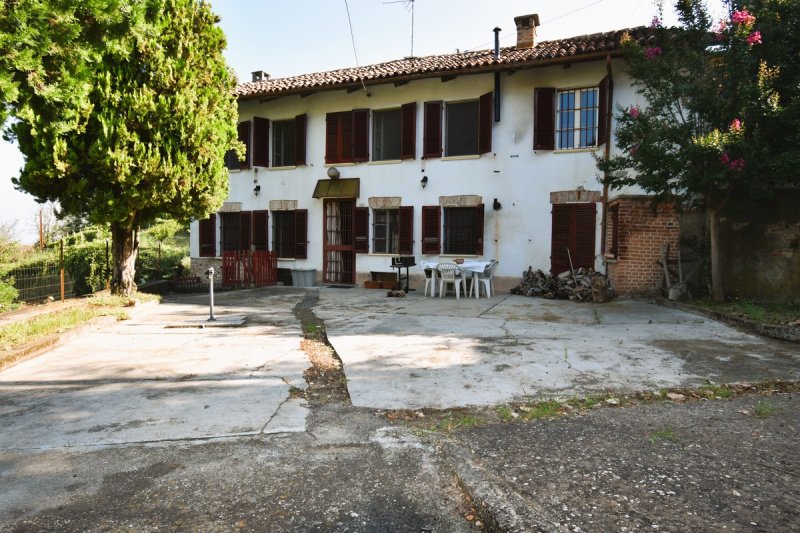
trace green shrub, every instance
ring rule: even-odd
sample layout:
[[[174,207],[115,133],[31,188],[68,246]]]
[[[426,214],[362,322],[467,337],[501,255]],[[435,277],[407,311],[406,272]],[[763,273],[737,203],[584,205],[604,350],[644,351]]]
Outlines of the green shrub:
[[[13,308],[14,307],[19,293],[13,284],[13,280],[6,280],[0,279],[0,312],[4,312]]]
[[[90,242],[82,242],[69,247],[65,247],[65,269],[73,279],[74,293],[78,295],[89,294],[104,287],[105,283],[106,251],[106,244],[104,240],[94,240]]]

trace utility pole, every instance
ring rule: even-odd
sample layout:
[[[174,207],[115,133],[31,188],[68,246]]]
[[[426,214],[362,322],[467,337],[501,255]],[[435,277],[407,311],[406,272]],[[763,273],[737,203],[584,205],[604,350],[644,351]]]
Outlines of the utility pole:
[[[45,246],[44,240],[43,219],[43,210],[44,209],[40,208],[39,215],[39,242],[40,250],[44,250]]]

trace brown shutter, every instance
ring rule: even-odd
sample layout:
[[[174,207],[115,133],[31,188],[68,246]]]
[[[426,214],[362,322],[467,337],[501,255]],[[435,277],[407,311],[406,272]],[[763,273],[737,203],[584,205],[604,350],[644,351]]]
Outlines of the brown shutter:
[[[340,147],[339,162],[353,162],[353,150],[354,146],[353,129],[353,112],[343,112],[339,114],[340,116],[340,123],[339,127],[340,131]]]
[[[492,131],[493,121],[492,92],[482,95],[479,99],[479,154],[487,153],[492,151]]]
[[[552,226],[551,249],[551,271],[555,276],[569,269],[569,261],[567,251],[570,245],[572,213],[571,205],[567,204],[552,204]]]
[[[294,211],[295,215],[295,259],[307,259],[307,237],[308,215],[308,211],[305,209],[299,209]]]
[[[413,206],[401,206],[399,209],[399,247],[398,252],[402,255],[413,255]]]
[[[443,103],[440,101],[424,102],[424,119],[423,154],[423,158],[428,159],[441,157],[442,153],[442,109]]]
[[[253,117],[253,166],[269,167],[269,120],[261,117]]]
[[[354,251],[357,253],[369,253],[369,241],[368,237],[369,231],[369,207],[355,207],[354,220]]]
[[[611,96],[611,84],[610,79],[607,75],[601,81],[599,85],[598,110],[598,121],[597,146],[603,145],[607,140],[608,116],[608,109],[609,99]]]
[[[361,109],[352,111],[353,121],[353,156],[352,158],[354,162],[365,162],[369,160],[369,109]]]
[[[422,254],[428,254],[437,255],[441,253],[441,210],[439,206],[422,206]]]
[[[249,251],[252,240],[251,228],[252,226],[252,213],[249,211],[242,211],[240,214],[240,224],[239,249]]]
[[[307,118],[306,114],[295,116],[295,165],[306,165],[306,132]]]
[[[207,218],[199,221],[200,256],[201,257],[216,257],[216,214],[212,214]]]
[[[555,146],[555,88],[536,88],[534,95],[534,150],[554,150]]]
[[[268,211],[264,210],[259,210],[257,211],[253,211],[253,228],[252,232],[254,245],[256,250],[268,250]]]
[[[405,104],[401,107],[401,159],[415,159],[416,127],[416,102]]]
[[[476,206],[475,226],[476,240],[477,247],[475,252],[477,256],[482,256],[484,252],[484,204]]]
[[[340,147],[339,131],[340,113],[326,113],[326,137],[325,160],[326,164],[338,163],[339,161]]]
[[[594,268],[595,246],[596,216],[596,203],[582,203],[580,204],[573,204],[574,212],[574,246],[572,260],[574,268]]]
[[[251,143],[251,121],[246,121],[238,124],[238,140],[245,144],[246,148],[244,159],[240,163],[240,168],[246,169],[250,167],[250,158],[252,150]]]

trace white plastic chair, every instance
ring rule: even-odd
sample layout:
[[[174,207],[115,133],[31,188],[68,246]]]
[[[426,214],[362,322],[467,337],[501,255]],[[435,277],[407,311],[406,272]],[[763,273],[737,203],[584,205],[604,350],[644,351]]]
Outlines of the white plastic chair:
[[[498,264],[497,260],[491,260],[490,264],[486,267],[482,273],[478,273],[477,277],[474,278],[473,285],[470,292],[471,296],[473,290],[477,291],[477,297],[480,297],[480,286],[483,285],[487,298],[491,297],[492,293],[494,292],[493,285],[493,278],[494,272]]]
[[[456,298],[459,299],[462,285],[466,296],[466,287],[465,282],[460,270],[457,265],[449,263],[442,263],[436,266],[441,279],[440,286],[440,299],[445,293],[445,285],[452,284],[456,295]]]
[[[424,268],[425,281],[424,296],[427,296],[430,288],[430,296],[435,297],[437,279],[437,270],[434,268]]]

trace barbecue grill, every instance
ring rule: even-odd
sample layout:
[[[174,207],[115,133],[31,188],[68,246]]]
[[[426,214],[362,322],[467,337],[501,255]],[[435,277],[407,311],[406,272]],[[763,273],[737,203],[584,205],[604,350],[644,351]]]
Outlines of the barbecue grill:
[[[402,287],[402,282],[405,278],[405,292],[409,293],[409,268],[417,265],[416,264],[414,256],[399,256],[391,258],[391,267],[398,270],[397,276],[398,286]],[[406,268],[405,276],[402,275],[402,269]]]

